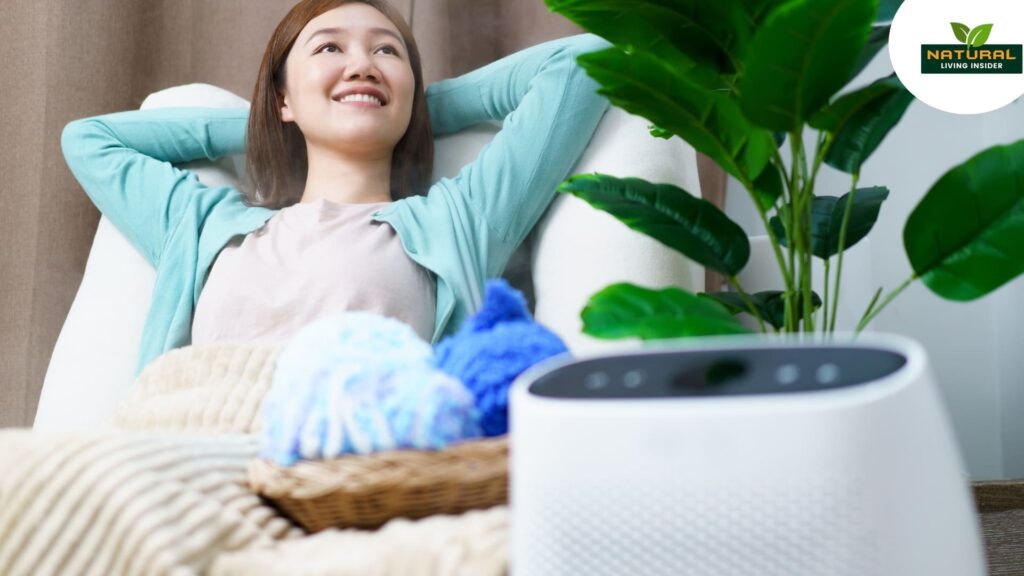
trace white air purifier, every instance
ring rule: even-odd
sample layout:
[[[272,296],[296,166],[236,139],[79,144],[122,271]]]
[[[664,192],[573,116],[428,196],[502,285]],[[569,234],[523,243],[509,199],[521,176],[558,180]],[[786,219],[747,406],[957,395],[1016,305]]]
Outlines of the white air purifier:
[[[983,576],[985,563],[978,521],[955,438],[921,345],[901,337],[861,337],[854,341],[819,343],[743,338],[709,338],[573,359],[558,357],[536,366],[515,381],[511,394],[511,569],[514,576]]]

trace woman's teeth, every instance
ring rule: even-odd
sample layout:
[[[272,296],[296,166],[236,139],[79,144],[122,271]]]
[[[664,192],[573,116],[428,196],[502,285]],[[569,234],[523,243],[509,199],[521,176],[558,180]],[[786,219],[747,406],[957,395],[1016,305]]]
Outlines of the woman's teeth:
[[[370,95],[360,94],[352,94],[341,98],[338,102],[362,102],[373,103],[381,107],[383,104],[379,99],[375,97]]]

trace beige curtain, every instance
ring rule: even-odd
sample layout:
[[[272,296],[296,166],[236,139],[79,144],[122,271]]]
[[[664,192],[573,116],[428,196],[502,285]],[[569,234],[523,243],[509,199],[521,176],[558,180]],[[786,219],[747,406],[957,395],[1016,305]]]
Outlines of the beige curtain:
[[[0,427],[31,425],[50,355],[79,284],[99,215],[65,166],[58,143],[62,127],[73,119],[138,107],[147,94],[170,86],[198,82],[219,85],[248,99],[266,40],[295,0],[0,0],[0,75],[4,80],[0,101],[0,129],[4,150],[0,157],[0,309]],[[463,73],[507,54],[542,41],[581,32],[574,24],[548,11],[542,0],[391,0],[412,24],[422,55],[426,83]]]

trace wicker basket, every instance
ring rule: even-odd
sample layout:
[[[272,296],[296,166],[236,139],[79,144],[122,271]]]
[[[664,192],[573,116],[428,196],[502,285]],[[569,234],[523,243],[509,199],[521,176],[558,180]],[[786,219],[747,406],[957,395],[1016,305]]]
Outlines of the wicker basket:
[[[248,470],[250,486],[311,533],[333,527],[377,528],[396,516],[414,519],[439,514],[457,514],[473,509],[488,508],[508,502],[508,447],[507,436],[462,442],[440,451],[402,450],[350,456],[324,461],[302,461],[291,467],[281,467],[261,459],[251,460]]]

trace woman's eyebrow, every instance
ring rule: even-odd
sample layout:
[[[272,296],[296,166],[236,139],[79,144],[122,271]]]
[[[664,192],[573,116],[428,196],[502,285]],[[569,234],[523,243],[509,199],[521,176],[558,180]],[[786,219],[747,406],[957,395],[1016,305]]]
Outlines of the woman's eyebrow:
[[[308,45],[317,36],[325,34],[337,34],[354,30],[351,28],[345,28],[332,27],[328,28],[324,28],[316,31],[308,38],[306,44]],[[392,37],[404,46],[404,43],[401,37],[389,29],[377,27],[374,27],[365,29],[370,33],[374,35],[386,35]]]

